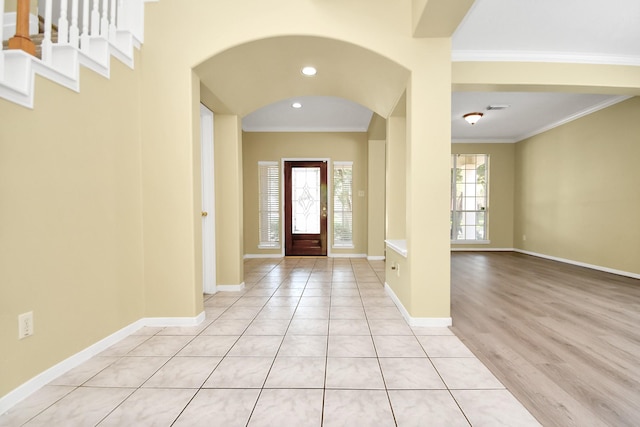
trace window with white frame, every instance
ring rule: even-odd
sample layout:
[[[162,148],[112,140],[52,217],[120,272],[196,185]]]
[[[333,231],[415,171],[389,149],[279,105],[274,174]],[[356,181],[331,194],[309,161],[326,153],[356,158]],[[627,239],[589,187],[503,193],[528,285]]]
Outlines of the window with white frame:
[[[339,248],[342,247],[353,247],[353,162],[333,162],[333,247]]]
[[[259,169],[259,242],[258,248],[263,249],[269,249],[280,248],[280,178],[279,166],[277,162],[270,162],[262,161],[258,163]]]
[[[475,243],[488,241],[488,199],[489,177],[489,154],[453,154],[451,159],[451,242],[456,243]]]

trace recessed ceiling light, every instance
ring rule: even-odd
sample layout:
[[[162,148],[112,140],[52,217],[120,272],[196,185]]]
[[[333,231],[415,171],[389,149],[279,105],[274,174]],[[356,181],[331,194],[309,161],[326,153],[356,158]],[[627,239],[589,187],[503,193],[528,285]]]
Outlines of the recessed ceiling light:
[[[302,74],[303,74],[307,76],[313,76],[317,74],[317,71],[315,67],[311,66],[306,66],[301,69]]]
[[[299,102],[295,102],[291,104],[292,108],[298,109],[302,107],[302,104]]]

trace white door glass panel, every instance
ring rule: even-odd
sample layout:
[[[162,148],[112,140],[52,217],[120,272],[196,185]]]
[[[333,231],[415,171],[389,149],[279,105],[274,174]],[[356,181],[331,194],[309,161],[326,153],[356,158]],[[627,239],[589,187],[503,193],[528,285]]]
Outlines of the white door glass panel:
[[[292,233],[297,234],[320,234],[320,228],[320,167],[292,167],[291,171],[292,189]]]

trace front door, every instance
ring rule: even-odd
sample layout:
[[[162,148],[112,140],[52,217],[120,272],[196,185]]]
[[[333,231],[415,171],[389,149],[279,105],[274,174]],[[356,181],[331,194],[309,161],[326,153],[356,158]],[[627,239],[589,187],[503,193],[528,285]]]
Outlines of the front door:
[[[327,161],[285,161],[284,173],[285,181],[285,255],[290,256],[308,255],[313,256],[326,256],[327,252]]]

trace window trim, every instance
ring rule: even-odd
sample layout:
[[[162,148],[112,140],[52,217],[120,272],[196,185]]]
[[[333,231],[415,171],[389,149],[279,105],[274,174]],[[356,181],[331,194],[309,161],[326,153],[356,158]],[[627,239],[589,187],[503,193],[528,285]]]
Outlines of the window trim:
[[[485,210],[469,211],[459,211],[455,208],[454,201],[457,197],[457,191],[455,175],[456,174],[452,173],[450,185],[451,208],[450,209],[451,214],[454,215],[459,212],[481,212],[485,214],[484,233],[484,239],[473,240],[465,239],[457,239],[451,238],[449,243],[459,245],[487,245],[491,243],[489,236],[490,226],[489,228],[490,208],[490,154],[486,153],[451,153],[452,170],[457,169],[457,158],[460,156],[484,156],[486,165],[485,174],[486,181],[485,196]],[[453,234],[451,229],[449,234]]]

